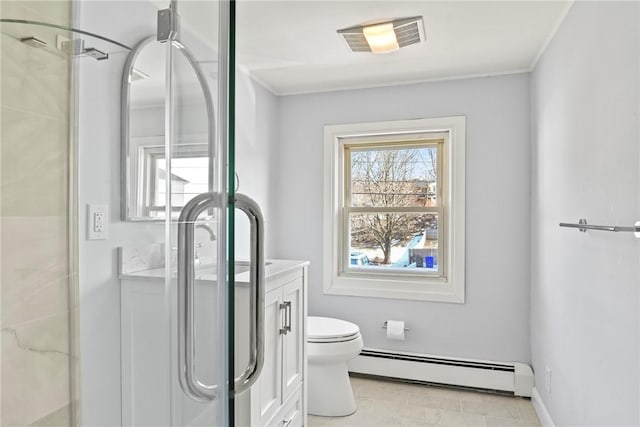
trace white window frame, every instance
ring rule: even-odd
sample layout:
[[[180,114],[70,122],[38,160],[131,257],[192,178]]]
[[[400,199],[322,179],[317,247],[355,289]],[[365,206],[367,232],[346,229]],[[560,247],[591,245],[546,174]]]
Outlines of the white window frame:
[[[323,286],[325,294],[373,297],[396,299],[421,300],[456,303],[464,303],[465,295],[465,135],[465,116],[381,122],[328,125],[324,127],[324,199]],[[415,139],[421,135],[426,138],[436,135],[441,138],[444,134],[442,173],[444,193],[442,199],[437,201],[444,206],[443,230],[444,270],[445,274],[441,277],[402,273],[365,271],[354,274],[344,270],[345,250],[345,240],[348,230],[343,211],[345,192],[345,145],[357,140],[378,143],[382,139]]]

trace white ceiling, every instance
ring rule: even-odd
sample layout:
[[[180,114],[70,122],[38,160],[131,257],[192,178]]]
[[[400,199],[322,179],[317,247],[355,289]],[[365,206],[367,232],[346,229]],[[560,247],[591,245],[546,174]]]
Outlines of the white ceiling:
[[[324,1],[299,1],[241,1],[237,3],[237,61],[256,79],[277,94],[292,94],[389,85],[423,81],[493,75],[529,71],[561,22],[572,4],[572,0],[538,1]],[[375,21],[414,16],[423,16],[427,41],[390,54],[379,55],[351,52],[336,31],[341,28]]]

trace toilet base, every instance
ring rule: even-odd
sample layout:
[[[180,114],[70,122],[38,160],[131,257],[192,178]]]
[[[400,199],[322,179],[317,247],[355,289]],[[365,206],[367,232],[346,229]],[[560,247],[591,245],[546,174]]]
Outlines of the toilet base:
[[[308,393],[308,413],[311,415],[328,416],[345,416],[353,414],[356,410],[356,405],[347,369],[347,362],[338,362],[318,364],[314,364],[310,363],[308,367],[309,384]]]

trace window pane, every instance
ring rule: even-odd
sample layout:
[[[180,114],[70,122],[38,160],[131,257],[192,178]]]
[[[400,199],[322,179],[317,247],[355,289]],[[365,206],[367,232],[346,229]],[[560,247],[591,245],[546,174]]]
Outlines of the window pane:
[[[350,225],[350,267],[361,267],[374,269],[387,268],[417,268],[427,271],[438,272],[438,214],[406,214],[368,213],[366,214],[351,214],[349,219]]]
[[[155,183],[152,185],[155,190],[154,197],[150,204],[153,206],[165,206],[166,202],[166,163],[165,158],[155,158],[153,175],[155,178]]]
[[[351,149],[351,207],[414,207],[437,206],[437,176],[438,148],[434,146],[424,147],[394,149],[390,148],[375,150]]]
[[[179,157],[172,159],[171,163],[172,179],[172,206],[177,207],[182,207],[195,196],[208,191],[208,157]]]
[[[171,202],[173,207],[182,207],[195,196],[208,191],[208,157],[179,157],[172,159],[171,165]],[[154,185],[155,193],[151,204],[151,208],[164,207],[166,203],[166,160],[161,157],[155,160],[155,168],[154,175],[156,180]]]

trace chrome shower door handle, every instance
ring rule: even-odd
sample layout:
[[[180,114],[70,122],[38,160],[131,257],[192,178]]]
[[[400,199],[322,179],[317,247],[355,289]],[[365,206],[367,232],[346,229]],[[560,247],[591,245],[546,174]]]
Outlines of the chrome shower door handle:
[[[216,399],[217,394],[217,385],[206,385],[198,380],[195,369],[195,328],[194,305],[195,275],[195,248],[194,241],[196,220],[201,213],[208,209],[223,206],[223,195],[216,193],[204,193],[195,197],[185,205],[180,214],[178,225],[177,259],[178,263],[177,279],[178,295],[178,359],[179,383],[185,394],[197,401],[206,402]]]
[[[194,241],[196,220],[201,213],[208,209],[223,206],[223,195],[216,193],[204,193],[197,196],[187,203],[180,214],[178,226],[178,348],[179,378],[181,387],[186,394],[196,401],[205,402],[215,399],[217,395],[217,385],[206,385],[198,380],[195,369],[195,347],[194,290],[195,286]],[[264,365],[264,297],[265,293],[264,222],[261,211],[257,203],[245,195],[237,194],[235,198],[235,207],[246,213],[249,218],[251,226],[251,240],[250,244],[251,260],[250,280],[251,284],[250,309],[251,314],[250,333],[250,354],[248,366],[240,376],[234,379],[234,391],[238,393],[248,389],[257,379]]]
[[[244,372],[234,380],[234,393],[239,393],[251,387],[260,375],[264,364],[264,328],[265,310],[264,306],[265,288],[264,230],[264,220],[259,206],[254,200],[243,194],[235,194],[235,207],[245,213],[249,217],[251,232],[250,249],[251,259],[250,282],[251,286],[250,297],[250,356],[248,364]]]

